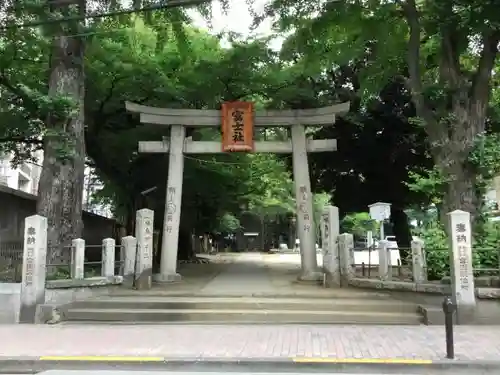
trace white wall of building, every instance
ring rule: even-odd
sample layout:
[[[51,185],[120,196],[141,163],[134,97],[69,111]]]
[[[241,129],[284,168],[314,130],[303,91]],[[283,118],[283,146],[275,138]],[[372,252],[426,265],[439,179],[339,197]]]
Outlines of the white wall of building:
[[[0,183],[13,189],[20,190],[24,192],[36,195],[37,194],[38,186],[42,169],[43,157],[43,151],[39,151],[35,152],[36,162],[25,162],[15,167],[12,164],[13,155],[3,155],[0,159]]]
[[[34,195],[38,195],[38,186],[42,170],[43,158],[43,150],[40,150],[35,153],[36,162],[25,162],[15,167],[12,164],[13,155],[4,155],[0,156],[0,184]],[[106,217],[112,217],[112,213],[110,207],[100,205],[92,204],[92,195],[103,186],[101,184],[93,182],[92,176],[93,172],[90,168],[86,167],[85,172],[85,181],[83,195],[83,206],[84,210]]]

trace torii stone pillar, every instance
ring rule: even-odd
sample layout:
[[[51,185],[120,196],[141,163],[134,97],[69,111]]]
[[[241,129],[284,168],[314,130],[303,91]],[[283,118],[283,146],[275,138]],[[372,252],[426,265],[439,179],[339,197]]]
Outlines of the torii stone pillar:
[[[254,127],[291,127],[292,139],[285,141],[258,141],[254,143],[254,153],[292,153],[298,222],[297,233],[300,240],[301,262],[302,267],[299,279],[306,280],[315,280],[323,277],[317,265],[315,226],[313,220],[313,197],[311,191],[307,152],[328,152],[336,150],[336,139],[318,140],[306,139],[305,126],[328,126],[334,124],[336,115],[343,114],[349,111],[349,102],[323,108],[300,110],[278,110],[256,111],[254,115]],[[221,111],[213,110],[175,109],[149,107],[127,102],[126,107],[128,111],[140,114],[140,121],[144,123],[171,126],[170,140],[139,142],[139,153],[169,153],[169,171],[167,185],[160,272],[154,279],[166,282],[178,280],[180,276],[177,272],[177,258],[182,192],[183,168],[183,154],[213,154],[222,152],[221,142],[213,141],[195,141],[185,137],[185,127],[221,127]]]

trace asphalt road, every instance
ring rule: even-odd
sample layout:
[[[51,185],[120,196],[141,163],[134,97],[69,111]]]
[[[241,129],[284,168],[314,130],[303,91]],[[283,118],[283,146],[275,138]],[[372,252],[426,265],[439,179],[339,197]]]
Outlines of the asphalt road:
[[[22,367],[0,367],[0,374],[12,375],[17,374],[68,375],[217,375],[223,374],[228,375],[295,375],[312,374],[329,375],[333,374],[356,375],[360,374],[369,375],[392,375],[396,374],[415,375],[484,375],[491,373],[499,373],[500,367],[496,365],[480,365],[472,363],[468,365],[435,366],[417,365],[351,364],[347,365],[331,364],[264,363],[258,364],[216,363],[208,363],[201,361],[193,363],[181,365],[163,363],[162,365],[137,364],[131,365],[124,364],[82,363],[51,365],[42,368],[35,365]]]
[[[242,375],[252,375],[256,372],[228,372],[224,371],[216,372],[194,372],[190,371],[184,372],[154,371],[148,371],[134,370],[130,371],[110,370],[47,370],[38,374],[49,375],[219,375],[223,373],[229,375],[233,374]],[[427,372],[421,372],[417,373],[409,372],[396,372],[399,374],[403,374],[407,375],[418,374],[438,375],[465,374],[465,372],[455,370],[431,370]],[[301,375],[304,373],[302,372],[260,372],[259,375]],[[393,372],[375,372],[371,374],[365,372],[364,375],[391,375],[396,374]],[[468,370],[467,373],[471,375],[479,375],[486,374],[486,371],[472,371]],[[330,375],[332,372],[317,372],[318,375]],[[360,373],[349,374],[351,373],[342,373],[345,375],[356,375]]]

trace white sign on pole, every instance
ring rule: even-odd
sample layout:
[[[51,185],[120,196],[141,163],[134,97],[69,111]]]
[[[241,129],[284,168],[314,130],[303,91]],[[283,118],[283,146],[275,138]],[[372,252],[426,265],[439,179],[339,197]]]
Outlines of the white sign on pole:
[[[387,203],[379,202],[367,206],[369,207],[370,217],[374,220],[379,221],[383,221],[390,218],[391,209],[390,211],[391,204]]]

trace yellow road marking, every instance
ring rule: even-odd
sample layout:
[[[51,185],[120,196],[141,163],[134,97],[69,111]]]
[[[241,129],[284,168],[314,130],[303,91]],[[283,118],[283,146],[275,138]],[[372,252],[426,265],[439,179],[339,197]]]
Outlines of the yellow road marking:
[[[124,356],[41,356],[38,360],[45,361],[113,361],[120,362],[118,361],[127,362],[157,362],[164,361],[164,357],[146,357]]]
[[[338,364],[346,363],[350,363],[354,364],[358,363],[363,364],[421,364],[433,364],[432,360],[412,359],[378,359],[362,358],[358,359],[354,358],[293,358],[293,361],[299,363],[340,363]]]

